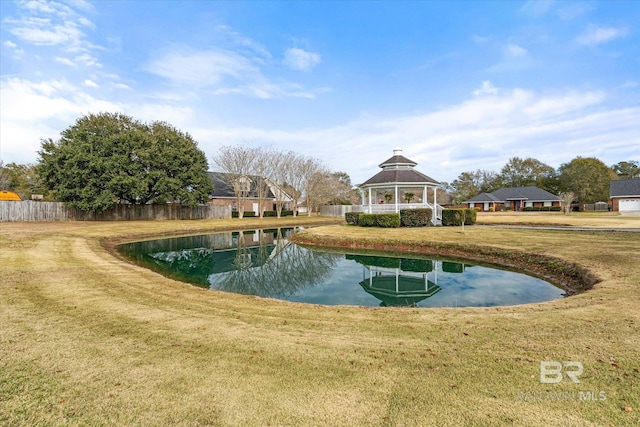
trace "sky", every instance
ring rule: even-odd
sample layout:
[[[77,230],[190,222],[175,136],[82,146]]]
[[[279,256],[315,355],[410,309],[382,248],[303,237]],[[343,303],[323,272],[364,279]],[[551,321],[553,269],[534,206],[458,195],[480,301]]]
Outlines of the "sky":
[[[0,0],[0,158],[6,163],[36,163],[42,139],[55,139],[79,118],[90,113],[121,112],[144,122],[165,121],[193,136],[215,170],[212,159],[222,146],[237,144],[295,152],[321,160],[330,170],[347,172],[355,185],[378,173],[378,165],[393,155],[394,148],[402,148],[405,156],[418,163],[416,169],[439,181],[451,182],[462,172],[480,169],[498,172],[513,157],[533,157],[555,168],[578,156],[599,158],[608,165],[630,160],[640,161],[640,1],[401,1],[170,1]]]

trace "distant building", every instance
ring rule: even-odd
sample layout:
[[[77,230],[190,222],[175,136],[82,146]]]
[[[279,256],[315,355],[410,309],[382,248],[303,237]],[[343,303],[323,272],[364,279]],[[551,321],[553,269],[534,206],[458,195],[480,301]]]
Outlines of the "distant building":
[[[210,205],[221,206],[231,206],[234,211],[238,210],[236,193],[230,184],[229,174],[218,172],[207,172],[213,184],[214,190],[210,200]],[[258,184],[261,178],[257,176],[248,175],[240,178],[241,182],[246,186],[246,195],[244,203],[244,211],[254,211],[258,215],[259,204],[258,193]],[[264,206],[264,210],[276,210],[276,198],[275,193],[280,192],[285,193],[276,184],[266,179],[269,188],[263,200]],[[292,198],[286,195],[284,197],[284,210],[290,210]]]
[[[516,187],[502,188],[490,193],[481,193],[474,197],[463,202],[470,208],[479,208],[483,211],[495,211],[507,209],[515,211],[522,211],[529,207],[561,207],[561,202],[559,197],[547,191],[534,186],[528,186],[524,187]]]
[[[640,179],[634,179],[630,180],[616,180],[610,182],[610,197],[613,211],[626,212],[640,212]]]

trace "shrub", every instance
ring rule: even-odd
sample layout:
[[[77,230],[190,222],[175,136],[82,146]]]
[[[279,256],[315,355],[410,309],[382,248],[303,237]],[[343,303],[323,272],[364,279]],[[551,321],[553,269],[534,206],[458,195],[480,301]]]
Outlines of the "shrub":
[[[388,214],[360,214],[358,218],[358,225],[366,227],[370,227],[393,228],[400,227],[400,215],[396,213],[392,213]]]
[[[476,223],[477,219],[477,215],[478,211],[475,209],[466,209],[465,218],[465,225],[473,225]]]
[[[273,210],[268,210],[270,211],[264,211],[263,216],[264,217],[275,217],[277,216],[277,212]]]
[[[428,226],[431,224],[432,214],[432,209],[404,209],[400,211],[400,215],[401,225],[404,227],[419,227]]]
[[[243,217],[254,217],[256,216],[254,211],[245,211],[243,215]],[[232,214],[232,218],[238,218],[239,216],[237,211],[233,211]]]
[[[358,224],[358,220],[360,213],[358,212],[349,212],[345,213],[345,219],[348,224],[355,225],[360,225]]]
[[[442,226],[461,226],[463,217],[464,217],[464,225],[472,225],[476,223],[477,215],[477,211],[472,208],[470,209],[444,209],[442,213]]]
[[[293,216],[293,210],[282,210],[281,215],[282,216]]]

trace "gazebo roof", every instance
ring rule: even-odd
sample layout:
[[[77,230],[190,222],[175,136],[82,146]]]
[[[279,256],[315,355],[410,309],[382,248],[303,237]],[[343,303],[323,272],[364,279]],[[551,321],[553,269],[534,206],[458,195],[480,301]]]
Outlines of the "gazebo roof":
[[[386,184],[427,184],[438,185],[439,182],[428,176],[414,169],[417,163],[403,156],[401,148],[396,148],[392,157],[379,165],[383,170],[378,173],[363,183],[358,187],[381,185]]]

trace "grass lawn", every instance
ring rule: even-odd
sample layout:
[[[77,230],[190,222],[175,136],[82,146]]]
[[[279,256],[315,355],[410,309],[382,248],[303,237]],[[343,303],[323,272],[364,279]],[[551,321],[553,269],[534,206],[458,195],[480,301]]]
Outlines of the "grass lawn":
[[[458,244],[469,253],[481,249],[551,256],[585,267],[601,280],[590,291],[552,302],[513,307],[448,309],[329,307],[298,304],[205,290],[177,282],[126,262],[111,252],[113,242],[160,234],[194,233],[231,228],[286,225],[308,218],[197,221],[0,223],[0,426],[89,426],[322,425],[473,426],[502,425],[529,426],[640,426],[640,233],[483,227],[402,229],[370,229],[334,224],[312,229],[306,237],[360,245],[371,239],[383,244],[446,245]],[[640,219],[603,214],[565,215],[535,214],[480,214],[480,223],[562,224],[585,227],[640,228]],[[578,361],[585,367],[578,384],[566,379],[556,385],[540,383],[540,361]]]

